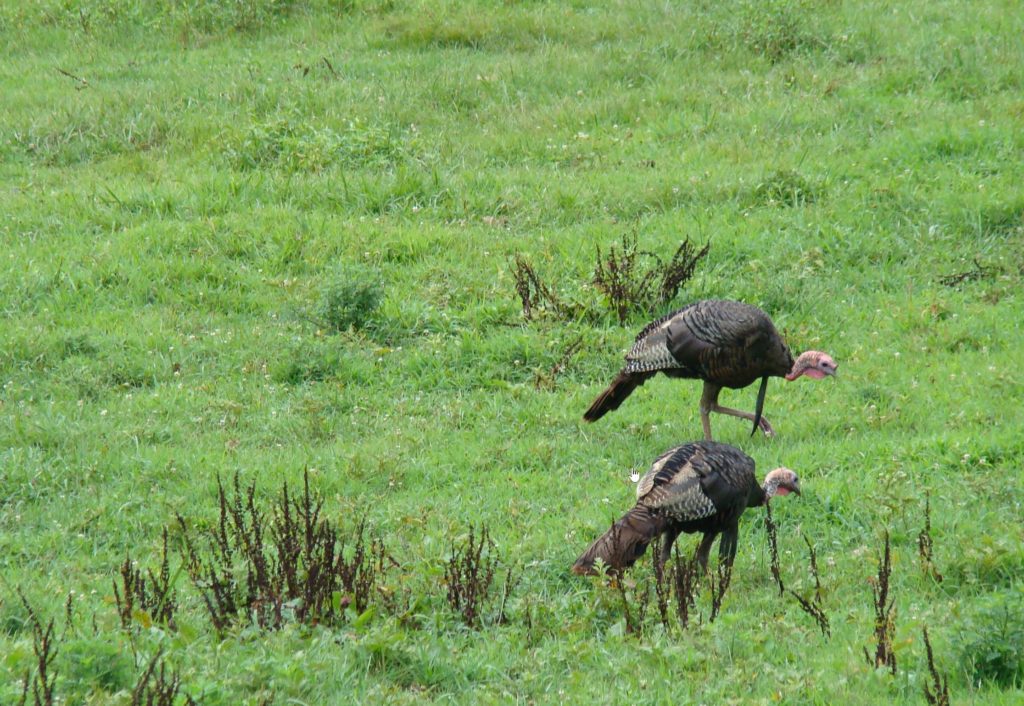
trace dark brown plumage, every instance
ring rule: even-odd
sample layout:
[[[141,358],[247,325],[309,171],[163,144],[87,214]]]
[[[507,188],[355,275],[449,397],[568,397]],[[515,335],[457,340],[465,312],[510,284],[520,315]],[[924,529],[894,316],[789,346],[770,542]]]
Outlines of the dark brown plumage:
[[[643,553],[656,536],[663,535],[661,561],[669,559],[672,545],[679,534],[700,532],[704,535],[697,551],[697,560],[705,569],[712,542],[721,533],[720,560],[731,565],[736,552],[739,519],[747,507],[763,505],[774,495],[800,491],[798,479],[794,471],[779,467],[768,474],[763,485],[759,485],[754,474],[754,460],[735,447],[714,442],[702,441],[675,447],[659,457],[637,485],[637,504],[590,546],[573,565],[573,572],[579,574],[593,573],[595,563],[599,557],[611,571],[618,573],[632,565]]]
[[[793,380],[803,374],[819,377],[835,374],[835,362],[826,354],[808,350],[796,362],[769,317],[757,307],[739,302],[724,300],[705,300],[684,307],[650,324],[641,331],[626,358],[626,364],[613,381],[597,398],[583,416],[592,423],[616,408],[639,386],[660,372],[670,377],[704,380],[704,387],[700,408],[705,440],[711,440],[710,411],[752,420],[754,433],[759,426],[766,434],[773,434],[771,426],[761,415],[768,377],[778,376]],[[758,379],[762,381],[754,414],[724,407],[718,404],[718,396],[722,387],[738,389],[749,385]]]

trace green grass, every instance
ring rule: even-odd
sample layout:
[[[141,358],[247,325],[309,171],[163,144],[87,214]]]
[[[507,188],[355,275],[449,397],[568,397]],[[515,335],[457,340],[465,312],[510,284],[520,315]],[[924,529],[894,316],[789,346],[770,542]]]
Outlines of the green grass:
[[[1024,630],[1022,288],[1024,277],[1024,16],[1010,0],[911,2],[445,2],[394,0],[143,3],[136,0],[0,1],[0,470],[0,703],[18,702],[21,676],[36,665],[18,589],[59,629],[68,592],[76,612],[54,666],[65,703],[125,704],[146,660],[161,646],[199,704],[596,702],[601,703],[922,703],[927,672],[920,629],[926,625],[956,703],[1018,703],[1022,696],[1020,634]],[[838,381],[771,384],[765,409],[779,436],[748,439],[748,426],[722,417],[715,434],[752,454],[762,471],[783,464],[800,472],[805,495],[775,503],[786,584],[809,591],[804,533],[817,547],[833,634],[829,640],[771,581],[761,512],[745,517],[733,584],[718,621],[667,635],[651,614],[643,637],[629,636],[615,591],[567,573],[578,552],[632,502],[629,470],[700,434],[697,384],[655,379],[599,424],[584,427],[579,416],[615,371],[643,316],[620,328],[610,312],[578,321],[522,321],[509,262],[520,251],[569,298],[596,306],[601,296],[589,283],[596,253],[633,231],[645,248],[669,255],[683,237],[712,242],[710,254],[674,304],[711,296],[741,299],[766,308],[795,349],[825,348],[841,363]],[[184,574],[178,630],[121,631],[110,584],[126,552],[155,568],[163,529],[180,513],[200,524],[216,518],[216,478],[238,474],[267,497],[308,469],[333,521],[365,516],[398,556],[412,619],[380,614],[356,624],[216,635]],[[444,603],[443,560],[471,524],[487,523],[503,557],[521,567],[506,623],[467,631]],[[864,664],[874,626],[870,584],[885,529],[893,537],[897,676]],[[916,556],[926,492],[930,494],[939,584],[922,573]],[[533,385],[578,335],[585,343],[550,391]],[[353,271],[376,281],[348,311]],[[725,405],[753,407],[754,389],[723,396]],[[949,288],[940,277],[977,268],[985,273]]]

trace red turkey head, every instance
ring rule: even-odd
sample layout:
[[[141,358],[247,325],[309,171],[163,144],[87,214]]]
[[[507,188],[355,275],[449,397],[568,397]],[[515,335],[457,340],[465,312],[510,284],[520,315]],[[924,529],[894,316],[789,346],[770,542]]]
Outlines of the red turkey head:
[[[790,469],[784,467],[780,467],[773,470],[767,474],[763,487],[768,499],[776,495],[786,495],[792,492],[798,495],[801,494],[798,477],[796,473]]]
[[[787,380],[792,381],[803,375],[813,379],[822,379],[828,376],[837,376],[837,365],[829,354],[819,351],[805,351],[796,360],[790,373],[785,376]]]

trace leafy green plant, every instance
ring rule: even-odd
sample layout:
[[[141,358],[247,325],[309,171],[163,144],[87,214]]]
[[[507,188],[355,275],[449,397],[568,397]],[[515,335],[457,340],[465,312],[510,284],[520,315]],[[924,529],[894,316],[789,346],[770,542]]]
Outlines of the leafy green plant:
[[[321,382],[332,379],[344,374],[348,382],[361,382],[363,374],[352,361],[347,358],[344,350],[339,347],[336,341],[322,338],[314,338],[295,343],[276,357],[269,367],[269,374],[274,381],[294,385]],[[318,322],[320,326],[327,322]]]
[[[130,655],[123,650],[122,646],[105,639],[96,637],[78,637],[65,640],[61,647],[59,661],[62,687],[59,691],[66,695],[76,694],[81,697],[94,690],[100,690],[115,693],[130,686],[134,669]]]
[[[751,202],[758,205],[793,207],[803,206],[817,200],[820,188],[812,183],[798,172],[791,170],[776,170],[763,178],[755,187],[751,195]]]
[[[228,143],[224,153],[235,168],[250,170],[266,167],[274,167],[293,172],[318,172],[335,165],[351,168],[366,167],[395,167],[407,157],[406,143],[393,131],[385,127],[366,124],[358,120],[350,120],[340,131],[329,127],[313,127],[301,115],[252,124],[240,139]]]
[[[960,653],[962,663],[968,666],[968,672],[975,686],[990,683],[1006,688],[1019,688],[1024,681],[1024,597],[1018,592],[994,594],[984,600],[969,615],[959,640],[962,646]]]
[[[340,332],[352,329],[357,330],[370,326],[384,296],[383,289],[378,275],[372,269],[349,267],[342,269],[331,275],[322,290],[314,314],[315,320],[332,332]]]
[[[808,31],[805,17],[808,13],[807,8],[792,0],[769,0],[765,2],[741,2],[738,14],[738,34],[744,44],[750,51],[763,56],[774,64],[798,50],[812,48],[820,45],[820,41]]]

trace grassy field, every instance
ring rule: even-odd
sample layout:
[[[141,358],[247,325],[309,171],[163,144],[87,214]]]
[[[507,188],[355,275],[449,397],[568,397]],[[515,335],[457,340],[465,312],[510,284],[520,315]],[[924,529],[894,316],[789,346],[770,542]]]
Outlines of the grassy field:
[[[925,626],[955,703],[1020,704],[1024,674],[1024,529],[1022,525],[1024,250],[1024,18],[1016,1],[754,0],[589,3],[383,0],[2,1],[0,5],[0,611],[0,704],[19,703],[24,675],[39,686],[33,619],[54,624],[56,655],[48,666],[55,703],[125,705],[154,655],[181,679],[176,704],[477,703],[926,703]],[[699,434],[699,384],[655,379],[597,425],[583,425],[581,413],[620,367],[622,353],[645,321],[695,298],[738,298],[768,310],[795,350],[823,348],[840,361],[838,380],[771,383],[765,408],[778,436],[748,438],[749,424],[719,416],[715,436],[750,453],[762,472],[781,464],[799,471],[805,494],[773,502],[784,582],[803,597],[814,592],[804,537],[816,547],[830,638],[772,581],[763,510],[745,516],[733,582],[714,623],[705,585],[688,629],[665,629],[652,605],[638,627],[635,612],[653,571],[646,557],[628,581],[631,621],[614,586],[568,574],[575,556],[633,502],[629,471]],[[218,632],[183,564],[185,536],[218,525],[218,479],[256,485],[255,499],[268,513],[283,484],[300,489],[305,468],[326,517],[350,533],[362,518],[397,561],[381,580],[390,599],[311,625],[295,619],[265,630],[243,616]],[[685,237],[711,249],[675,300],[620,324],[592,282],[597,252],[635,235],[642,248],[668,257]],[[482,524],[490,529],[498,573],[480,626],[469,629],[445,600],[445,560]],[[122,626],[113,589],[127,552],[142,570],[159,568],[162,530],[170,531],[169,578],[178,595],[173,626],[140,609]],[[875,669],[873,585],[886,531],[891,536],[896,670]],[[512,275],[519,253],[575,312],[524,318]],[[918,558],[928,496],[937,579]],[[724,393],[723,404],[752,409],[756,389]],[[509,566],[517,579],[498,622],[501,589]],[[576,340],[580,348],[557,375],[551,372]]]

